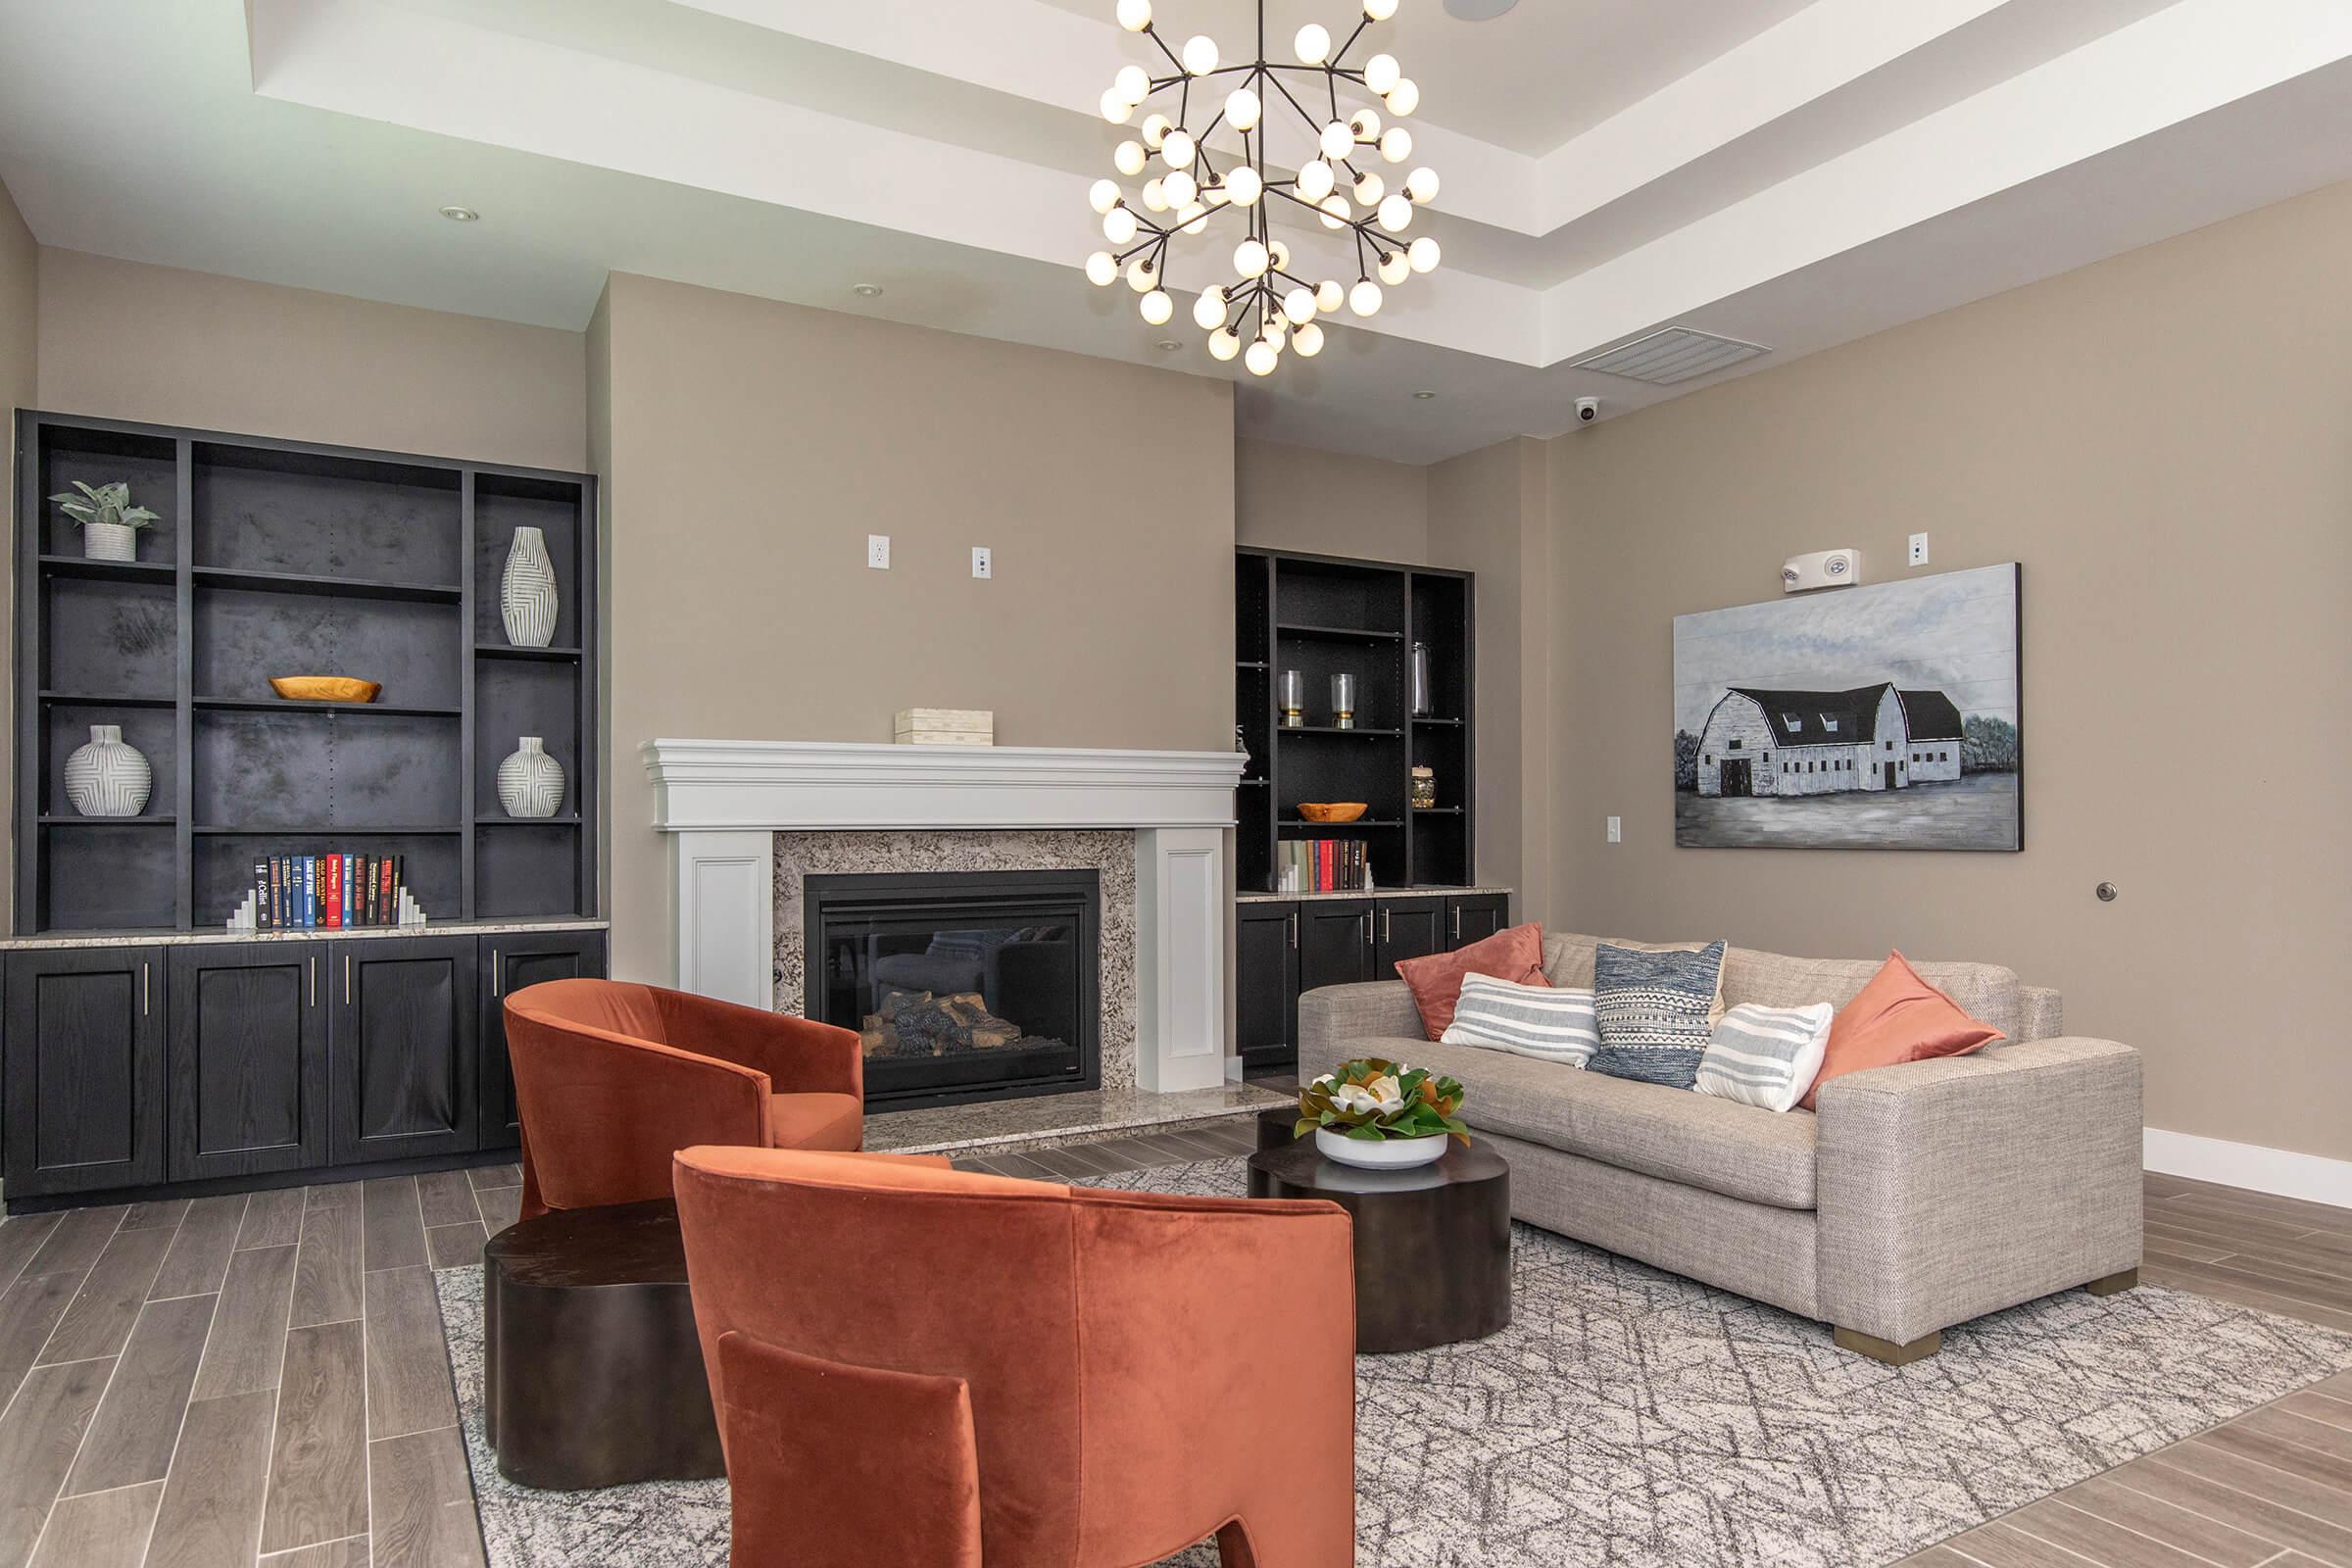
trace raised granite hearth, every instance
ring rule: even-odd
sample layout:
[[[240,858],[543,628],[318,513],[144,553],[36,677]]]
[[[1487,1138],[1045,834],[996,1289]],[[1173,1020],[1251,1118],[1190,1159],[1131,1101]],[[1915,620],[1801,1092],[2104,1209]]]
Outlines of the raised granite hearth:
[[[958,829],[882,831],[788,831],[774,834],[774,1007],[781,1012],[802,1013],[805,983],[804,877],[811,874],[1093,869],[1100,878],[1100,1084],[1104,1091],[1132,1091],[1137,1085],[1136,835],[1123,829]]]

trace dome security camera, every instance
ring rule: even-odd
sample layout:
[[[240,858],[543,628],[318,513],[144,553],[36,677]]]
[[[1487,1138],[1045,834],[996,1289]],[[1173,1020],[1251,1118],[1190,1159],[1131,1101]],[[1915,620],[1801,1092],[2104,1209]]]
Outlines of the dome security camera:
[[[1578,422],[1586,424],[1593,422],[1597,419],[1600,408],[1600,400],[1595,397],[1581,397],[1576,400],[1575,406]]]

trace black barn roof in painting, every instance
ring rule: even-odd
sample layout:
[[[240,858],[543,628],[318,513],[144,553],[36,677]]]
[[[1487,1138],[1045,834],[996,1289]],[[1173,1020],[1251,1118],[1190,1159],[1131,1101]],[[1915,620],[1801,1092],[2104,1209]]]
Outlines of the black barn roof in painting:
[[[1756,702],[1766,715],[1778,745],[1862,744],[1876,740],[1875,725],[1882,698],[1892,683],[1883,682],[1842,692],[1731,687],[1730,691]],[[1948,698],[1940,691],[1898,689],[1910,740],[1962,739],[1962,716]]]

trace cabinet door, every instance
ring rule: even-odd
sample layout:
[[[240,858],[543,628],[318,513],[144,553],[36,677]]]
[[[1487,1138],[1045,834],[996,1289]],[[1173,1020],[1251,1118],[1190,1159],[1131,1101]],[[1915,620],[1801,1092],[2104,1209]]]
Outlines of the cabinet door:
[[[1270,1066],[1296,1060],[1295,1017],[1298,989],[1298,906],[1290,904],[1242,904],[1237,908],[1237,1046],[1247,1067]]]
[[[1379,901],[1376,916],[1377,931],[1375,979],[1395,979],[1395,963],[1400,960],[1428,956],[1449,948],[1447,902],[1442,899]]]
[[[1458,948],[1494,934],[1508,924],[1508,896],[1503,894],[1480,894],[1455,897],[1448,900],[1450,938],[1448,947]]]
[[[332,1161],[346,1163],[470,1152],[474,1149],[478,1093],[475,937],[344,939],[329,944],[331,1095]]]
[[[484,936],[478,939],[478,959],[488,984],[482,989],[479,1025],[480,1078],[477,1146],[485,1150],[518,1147],[521,1136],[505,1036],[504,998],[517,990],[546,981],[606,975],[605,934],[597,930]]]
[[[327,1052],[325,942],[273,942],[171,948],[169,1175],[172,1181],[256,1174],[327,1164]]]
[[[166,978],[161,951],[153,948],[31,950],[10,955],[5,967],[5,1149],[7,1192],[15,1198],[150,1184],[164,1179]]]
[[[1320,987],[1364,981],[1372,978],[1374,904],[1369,900],[1303,900],[1299,905],[1298,991],[1302,994]]]

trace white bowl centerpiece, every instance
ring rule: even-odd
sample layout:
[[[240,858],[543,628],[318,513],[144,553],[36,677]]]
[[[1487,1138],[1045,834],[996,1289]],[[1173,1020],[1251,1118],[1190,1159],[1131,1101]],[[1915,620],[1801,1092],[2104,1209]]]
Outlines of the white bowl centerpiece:
[[[1433,1162],[1443,1155],[1448,1136],[1469,1144],[1468,1130],[1456,1115],[1464,1098],[1463,1086],[1451,1078],[1379,1058],[1359,1058],[1346,1063],[1302,1087],[1295,1136],[1314,1135],[1318,1152],[1328,1160],[1369,1169],[1408,1168]]]

